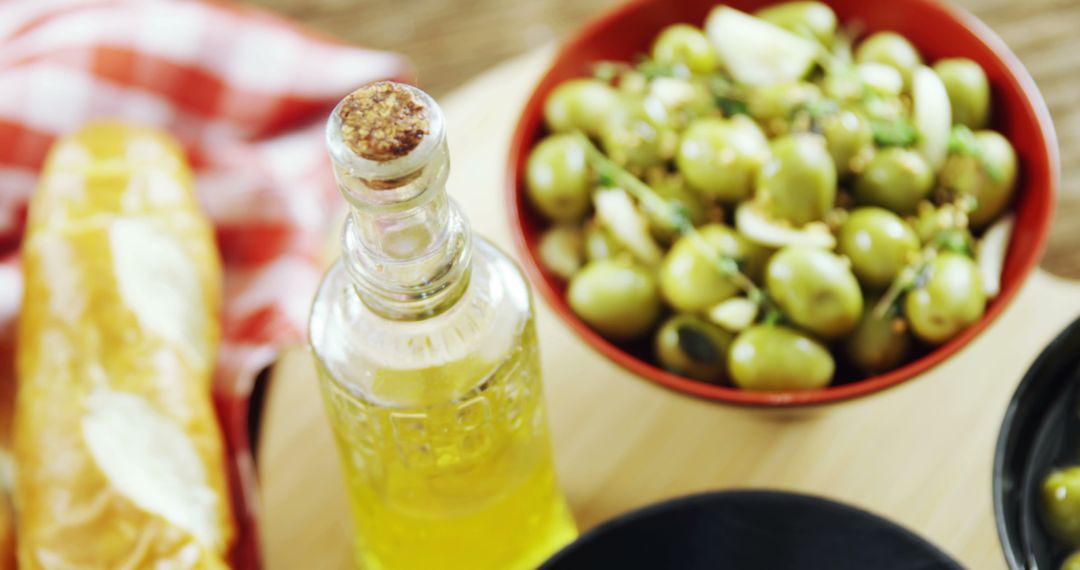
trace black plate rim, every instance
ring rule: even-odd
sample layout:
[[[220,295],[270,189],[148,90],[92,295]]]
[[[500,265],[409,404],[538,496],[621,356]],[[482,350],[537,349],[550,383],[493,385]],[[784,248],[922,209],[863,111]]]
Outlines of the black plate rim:
[[[651,504],[616,516],[594,527],[582,534],[574,541],[560,550],[543,563],[537,570],[549,570],[573,554],[578,547],[594,540],[601,536],[642,520],[701,502],[708,502],[736,496],[780,499],[794,501],[815,506],[831,508],[879,525],[907,538],[920,545],[929,553],[933,553],[943,561],[960,570],[964,568],[941,548],[904,526],[885,517],[856,506],[833,499],[821,496],[784,490],[770,489],[729,489],[685,495]]]

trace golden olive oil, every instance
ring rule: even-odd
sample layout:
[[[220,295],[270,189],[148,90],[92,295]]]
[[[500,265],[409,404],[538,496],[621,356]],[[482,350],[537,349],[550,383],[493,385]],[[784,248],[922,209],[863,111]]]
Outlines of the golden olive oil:
[[[521,272],[505,254],[483,240],[474,238],[462,213],[444,191],[449,164],[439,108],[426,94],[407,86],[383,83],[361,88],[336,108],[326,131],[338,186],[352,208],[343,235],[343,258],[329,270],[313,305],[309,331],[329,419],[338,443],[354,523],[357,564],[366,570],[523,570],[534,568],[577,535],[574,523],[556,481],[541,382],[531,296]]]
[[[536,338],[531,329],[509,359],[473,391],[459,400],[445,402],[433,401],[400,408],[373,406],[326,379],[323,384],[331,421],[344,428],[337,431],[356,528],[358,560],[365,569],[531,569],[576,536],[576,530],[556,482],[542,397],[540,393]],[[436,368],[392,374],[394,383],[438,384],[444,372]]]

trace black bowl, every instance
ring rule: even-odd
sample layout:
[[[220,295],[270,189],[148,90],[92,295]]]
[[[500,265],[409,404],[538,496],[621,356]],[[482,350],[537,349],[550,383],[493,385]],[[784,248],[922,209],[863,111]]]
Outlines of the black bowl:
[[[1056,466],[1080,463],[1080,410],[1078,396],[1080,381],[1080,320],[1076,320],[1060,333],[1040,355],[1025,375],[1007,409],[996,447],[993,475],[993,490],[998,532],[1010,568],[1017,570],[1032,568],[1057,568],[1070,550],[1049,536],[1039,514],[1039,490],[1043,478]]]
[[[939,570],[956,570],[962,567],[928,542],[896,524],[856,508],[817,497],[775,491],[726,491],[690,496],[655,505],[623,515],[590,531],[541,566],[541,570],[647,569],[710,570],[725,568],[744,570]]]

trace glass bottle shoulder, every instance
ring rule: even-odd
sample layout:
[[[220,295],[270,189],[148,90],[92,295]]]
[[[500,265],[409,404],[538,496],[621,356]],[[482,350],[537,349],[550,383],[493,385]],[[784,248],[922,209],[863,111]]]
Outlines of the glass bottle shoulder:
[[[477,238],[474,244],[469,281],[460,299],[441,314],[418,320],[397,320],[385,318],[364,305],[340,259],[328,272],[315,299],[309,325],[310,342],[321,370],[348,391],[372,403],[393,406],[427,405],[458,398],[468,393],[492,373],[531,336],[532,310],[528,287],[519,269],[507,255],[485,240]]]

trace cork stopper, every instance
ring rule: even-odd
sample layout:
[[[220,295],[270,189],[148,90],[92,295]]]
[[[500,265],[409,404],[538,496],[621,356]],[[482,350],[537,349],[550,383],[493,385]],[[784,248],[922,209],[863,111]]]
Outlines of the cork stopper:
[[[339,108],[341,139],[352,152],[365,159],[378,162],[387,162],[407,155],[419,146],[421,142],[429,133],[428,117],[424,103],[418,100],[410,90],[399,84],[387,81],[380,81],[363,86],[346,97]]]

